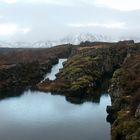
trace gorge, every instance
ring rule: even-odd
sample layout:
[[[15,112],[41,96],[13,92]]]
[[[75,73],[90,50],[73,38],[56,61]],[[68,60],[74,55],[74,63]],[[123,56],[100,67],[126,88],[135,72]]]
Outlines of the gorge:
[[[1,60],[0,79],[0,92],[2,105],[10,104],[11,110],[15,111],[11,112],[12,117],[18,116],[17,120],[23,119],[23,123],[25,120],[25,125],[28,118],[32,118],[34,122],[31,124],[35,125],[35,124],[39,125],[34,127],[24,126],[33,131],[38,137],[42,135],[42,139],[48,138],[49,140],[54,139],[66,139],[66,135],[70,139],[92,139],[103,140],[101,139],[110,140],[139,140],[140,134],[140,108],[139,110],[140,100],[140,44],[132,40],[128,41],[121,41],[116,43],[100,42],[83,42],[78,45],[72,45],[70,44],[53,47],[48,50],[41,50],[39,55],[37,57],[33,57],[36,53],[32,50],[23,50],[14,54],[17,58],[23,58],[15,54],[26,52],[26,58],[17,60],[21,62],[14,62],[15,60],[8,61],[7,55],[1,55]],[[9,90],[18,88],[19,87],[26,87],[26,90],[22,91],[20,93],[10,92],[9,94]],[[44,125],[40,127],[42,131],[36,134],[36,128],[38,131],[40,124],[39,120]],[[18,97],[6,98],[6,97],[15,95],[22,95]],[[20,107],[14,110],[14,104],[15,105]],[[47,126],[48,120],[52,124]],[[106,122],[106,118],[111,124],[111,128],[109,123]],[[20,63],[21,68],[16,69]],[[18,78],[15,76],[19,70]],[[15,137],[15,133],[12,133],[11,136]],[[5,110],[10,110],[7,106]],[[10,120],[6,122],[14,123]],[[29,74],[28,78],[24,75]],[[26,132],[29,137],[33,137],[30,135]],[[16,80],[20,77],[20,81]],[[20,114],[12,114],[15,112]],[[22,114],[27,114],[27,117]],[[28,59],[30,58],[37,58],[35,59]],[[31,69],[30,73],[27,72]],[[36,60],[40,60],[37,63]],[[63,69],[62,66],[62,61],[63,63]],[[58,64],[56,65],[52,66],[54,64]],[[33,127],[33,129],[29,128]]]

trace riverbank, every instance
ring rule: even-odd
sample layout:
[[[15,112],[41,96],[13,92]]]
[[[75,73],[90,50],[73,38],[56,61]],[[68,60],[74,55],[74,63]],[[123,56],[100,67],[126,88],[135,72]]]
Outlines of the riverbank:
[[[138,53],[136,53],[132,55],[128,55],[127,57],[120,68],[115,71],[112,78],[111,83],[109,90],[109,92],[111,96],[112,102],[112,106],[108,106],[107,108],[107,112],[110,113],[108,117],[112,124],[112,140],[119,140],[117,139],[126,140],[139,140],[140,136],[140,53],[136,52]]]
[[[4,99],[0,101],[0,112],[1,116],[0,123],[0,140],[8,140],[12,139],[17,140],[25,139],[28,140],[32,139],[37,140],[47,140],[45,139],[54,140],[66,140],[64,139],[70,140],[74,139],[79,140],[84,140],[86,139],[91,140],[95,139],[104,140],[110,140],[110,124],[106,120],[107,113],[106,110],[106,106],[111,104],[110,96],[103,92],[100,93],[86,101],[86,98],[82,99],[72,100],[61,95],[52,95],[49,91],[49,93],[39,91],[29,88],[22,91],[22,95],[14,91],[13,96]],[[63,64],[68,59],[59,59],[58,64],[54,65],[49,73],[47,73],[43,80],[40,83],[47,79],[53,80],[57,77],[55,76],[59,71],[59,70],[63,68]],[[9,92],[6,92],[3,94],[8,95],[12,93],[11,89]],[[5,133],[7,131],[10,133]],[[14,132],[13,130],[14,127]]]
[[[132,41],[122,41],[124,42],[112,43],[99,43],[85,44],[80,45],[72,52],[71,56],[65,64],[64,62],[64,67],[56,76],[57,78],[53,81],[47,80],[42,83],[40,83],[36,86],[38,90],[46,91],[46,92],[50,91],[56,94],[61,94],[65,95],[69,99],[81,99],[91,98],[95,95],[99,93],[98,90],[103,89],[107,90],[110,84],[110,90],[109,91],[111,96],[112,102],[112,107],[107,107],[107,112],[109,113],[109,117],[107,117],[111,120],[112,126],[112,139],[115,140],[121,139],[122,140],[130,140],[134,139],[138,140],[140,134],[139,131],[140,124],[138,119],[139,117],[139,103],[140,105],[139,96],[139,89],[140,85],[139,72],[140,72],[139,65],[140,45],[136,44]],[[105,79],[111,79],[111,84],[108,80],[104,86]],[[124,97],[124,90],[126,94]],[[126,115],[130,113],[132,115]],[[130,109],[125,109],[128,107]]]
[[[71,53],[72,47],[74,46],[70,45],[60,45],[62,46],[58,46],[46,49],[42,48],[43,49],[31,49],[23,48],[25,49],[2,48],[2,51],[0,55],[0,91],[4,91],[8,90],[15,89],[23,88],[28,86],[32,86],[36,84],[42,80],[44,75],[50,71],[53,65],[58,63],[58,58],[67,58]]]
[[[70,95],[77,96],[82,93],[85,94],[91,94],[91,92],[99,89],[107,79],[111,78],[113,73],[116,69],[120,67],[124,60],[127,56],[128,53],[136,49],[136,51],[140,49],[139,48],[138,46],[134,44],[130,44],[127,42],[121,42],[117,43],[109,43],[111,44],[103,43],[95,43],[95,45],[91,46],[89,44],[88,48],[85,43],[85,46],[81,45],[80,45],[73,51],[71,56],[65,64],[64,62],[64,68],[55,76],[57,77],[54,81],[48,80],[44,81],[44,82],[37,85],[38,89],[46,91],[58,92],[63,93],[70,93]]]

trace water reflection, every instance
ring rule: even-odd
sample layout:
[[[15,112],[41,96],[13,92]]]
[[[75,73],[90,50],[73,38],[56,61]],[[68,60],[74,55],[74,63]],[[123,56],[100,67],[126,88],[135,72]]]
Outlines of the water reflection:
[[[106,106],[110,104],[110,99],[108,95],[102,95],[100,100],[100,104],[95,104],[91,102],[87,102],[78,105],[72,104],[66,101],[64,96],[57,95],[53,96],[49,93],[48,94],[41,92],[28,90],[24,92],[23,96],[10,98],[1,101],[0,104],[0,140],[32,140],[30,139],[39,140],[66,140],[70,140],[74,139],[79,140],[109,140],[110,138],[110,125],[106,121]]]
[[[101,99],[102,95],[109,95],[106,93],[103,92],[99,93],[94,93],[90,95],[92,96],[77,96],[79,97],[72,96],[66,96],[66,100],[71,103],[74,104],[83,104],[85,102],[91,102],[95,104],[99,104]]]
[[[4,91],[0,91],[0,100],[7,98],[13,97],[20,96],[23,94],[26,89],[24,88],[15,88],[13,89],[6,90]],[[28,89],[28,88],[27,87],[27,89]]]
[[[58,95],[51,95],[50,93],[46,93],[38,91],[25,90],[23,93],[22,89],[20,90],[13,91],[2,93],[0,92],[1,98],[19,95],[18,97],[6,98],[0,101],[0,140],[110,140],[110,124],[106,122],[106,117],[107,115],[106,110],[106,106],[111,104],[110,97],[106,94],[101,94],[105,92],[101,92],[95,93],[91,96],[86,96],[77,98],[71,97],[66,97]],[[60,59],[58,64],[54,66],[50,74],[48,74],[46,78],[50,78],[51,80],[55,80],[55,75],[59,70],[59,69],[63,67],[62,64],[67,59]]]

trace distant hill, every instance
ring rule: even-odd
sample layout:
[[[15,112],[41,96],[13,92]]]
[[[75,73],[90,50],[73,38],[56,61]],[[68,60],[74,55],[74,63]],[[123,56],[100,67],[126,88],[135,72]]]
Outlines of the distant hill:
[[[106,42],[110,42],[112,41],[111,37],[103,35],[95,35],[88,33],[79,33],[77,34],[71,34],[59,39],[60,40],[52,40],[54,41],[50,40],[38,41],[32,43],[26,42],[8,42],[0,41],[0,47],[15,48],[47,48],[58,45],[65,44],[72,44],[76,45],[82,43],[80,42],[89,41],[93,42],[96,41]]]

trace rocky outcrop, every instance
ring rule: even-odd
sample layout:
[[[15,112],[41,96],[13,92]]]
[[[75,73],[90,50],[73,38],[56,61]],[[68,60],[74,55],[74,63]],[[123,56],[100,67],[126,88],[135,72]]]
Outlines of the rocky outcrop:
[[[135,118],[140,122],[140,103],[136,109],[135,114]]]
[[[112,139],[115,140],[121,139],[122,140],[131,140],[136,139],[134,140],[139,140],[140,136],[140,53],[139,49],[136,51],[134,51],[125,58],[124,62],[121,67],[114,72],[113,76],[109,90],[111,96],[112,102],[112,106],[107,108],[107,112],[110,113],[108,117],[112,123]]]
[[[13,67],[3,68],[0,71],[0,91],[3,91],[8,90],[14,88],[18,88],[22,87],[22,88],[30,85],[30,86],[38,83],[43,77],[48,70],[48,73],[51,69],[52,65],[57,63],[58,61],[59,60],[55,58],[55,59],[50,60],[44,63],[35,62],[29,63],[22,63],[14,65]]]
[[[111,97],[112,105],[107,107],[107,114],[108,112],[107,120],[111,122],[111,130],[112,140],[139,140],[140,136],[140,106],[139,108],[140,102],[140,45],[136,44],[132,41],[124,41],[122,42],[114,43],[106,44],[108,43],[102,44],[98,43],[91,45],[87,46],[89,43],[83,43],[75,48],[72,52],[71,56],[65,64],[64,62],[64,68],[60,70],[60,72],[55,76],[57,76],[56,80],[52,81],[47,81],[37,85],[38,90],[50,91],[61,94],[65,95],[67,99],[73,99],[73,97],[79,99],[89,97],[94,97],[94,94],[96,94],[96,90],[101,89],[103,84],[107,78],[111,78],[111,82],[107,81],[107,86],[110,82],[109,91]]]
[[[27,49],[21,48],[23,49],[5,48],[1,49],[3,50],[0,54],[0,91],[2,91],[14,89],[23,87],[30,86],[34,85],[41,81],[44,75],[51,70],[52,66],[53,65],[57,63],[58,63],[58,58],[67,58],[71,53],[73,46],[69,44],[67,45],[62,45],[50,48],[40,48],[30,49],[32,48]]]
[[[128,42],[120,43],[95,43],[95,45],[91,46],[86,46],[80,45],[73,49],[71,56],[65,64],[64,62],[64,68],[55,76],[57,77],[55,81],[51,81],[44,83],[46,82],[37,85],[37,88],[41,90],[48,91],[58,92],[63,93],[69,93],[74,96],[78,96],[78,93],[89,94],[87,93],[91,94],[92,91],[94,91],[101,86],[104,80],[111,76],[114,71],[115,70],[120,67],[127,55],[127,54],[136,49],[137,51],[137,46],[133,45],[133,43],[129,44]],[[101,47],[96,47],[99,46]]]
[[[111,122],[111,130],[112,140],[139,140],[140,136],[140,44],[135,44],[134,41],[123,41],[116,43],[104,43],[96,42],[94,43],[86,42],[76,46],[66,45],[64,49],[62,45],[49,50],[50,53],[48,54],[44,51],[40,50],[39,55],[30,61],[27,60],[31,57],[36,55],[37,51],[31,53],[32,55],[27,54],[28,59],[24,57],[24,60],[22,57],[17,61],[20,55],[16,55],[16,64],[14,59],[5,64],[10,66],[1,66],[0,73],[0,89],[6,89],[11,87],[13,88],[23,86],[33,85],[42,78],[45,73],[50,70],[53,64],[57,63],[58,57],[68,57],[69,55],[68,61],[63,64],[64,66],[56,76],[56,78],[54,81],[46,80],[36,85],[37,89],[45,91],[50,91],[53,93],[61,94],[65,95],[67,100],[76,103],[81,103],[87,100],[92,100],[99,96],[102,90],[106,90],[110,84],[108,91],[111,97],[112,105],[107,107],[107,111],[108,115],[107,120]],[[1,65],[8,59],[2,57]],[[24,63],[20,63],[25,60],[26,60]],[[109,82],[110,78],[112,80]],[[97,98],[98,102],[99,98]],[[32,61],[37,60],[39,61]]]

